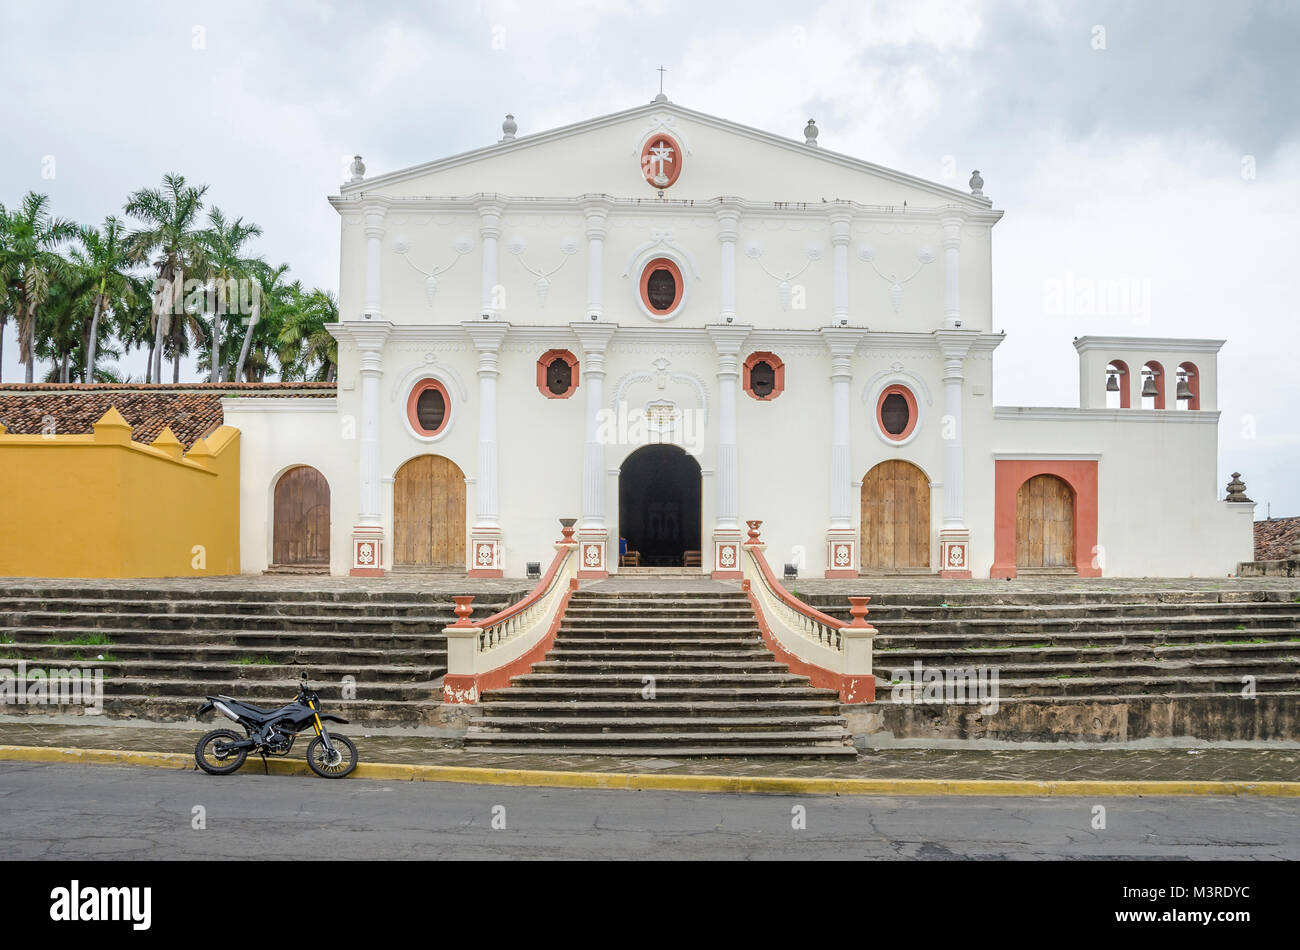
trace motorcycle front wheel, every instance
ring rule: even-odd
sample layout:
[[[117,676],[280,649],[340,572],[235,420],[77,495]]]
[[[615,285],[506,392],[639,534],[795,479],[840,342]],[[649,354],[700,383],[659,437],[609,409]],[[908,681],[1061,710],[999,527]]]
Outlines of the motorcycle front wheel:
[[[333,754],[326,750],[323,739],[319,736],[315,737],[308,746],[307,753],[308,765],[316,775],[326,778],[341,778],[347,776],[355,769],[358,759],[357,751],[353,742],[345,737],[331,734],[330,741],[333,747]]]
[[[197,765],[205,772],[215,775],[226,775],[237,771],[244,763],[247,757],[247,749],[222,752],[218,750],[218,742],[243,742],[244,737],[229,729],[218,729],[205,734],[197,743],[194,754]]]

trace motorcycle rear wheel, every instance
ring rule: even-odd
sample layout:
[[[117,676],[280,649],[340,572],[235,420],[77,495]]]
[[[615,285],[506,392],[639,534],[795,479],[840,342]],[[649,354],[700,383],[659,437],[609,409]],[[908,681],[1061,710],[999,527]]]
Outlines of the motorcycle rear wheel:
[[[331,734],[330,740],[336,754],[332,758],[325,748],[323,740],[320,736],[315,737],[307,748],[307,762],[313,772],[322,778],[342,778],[350,774],[356,767],[358,760],[357,750],[353,742],[345,737]]]
[[[235,742],[243,741],[245,737],[229,729],[218,729],[205,734],[196,745],[194,754],[196,762],[200,769],[212,775],[228,775],[238,770],[244,763],[247,757],[247,749],[241,749],[223,756],[216,752],[215,744],[219,739]]]

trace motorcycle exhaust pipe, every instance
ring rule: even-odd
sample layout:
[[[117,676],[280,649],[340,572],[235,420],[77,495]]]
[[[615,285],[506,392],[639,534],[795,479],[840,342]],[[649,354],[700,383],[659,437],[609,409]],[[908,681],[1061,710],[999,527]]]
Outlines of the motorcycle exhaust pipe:
[[[233,721],[239,722],[239,718],[237,714],[233,712],[230,708],[220,701],[214,701],[213,705],[218,711]]]

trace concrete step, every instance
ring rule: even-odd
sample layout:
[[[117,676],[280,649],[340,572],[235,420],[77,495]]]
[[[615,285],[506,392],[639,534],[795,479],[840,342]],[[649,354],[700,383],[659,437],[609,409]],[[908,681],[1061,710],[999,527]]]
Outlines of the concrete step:
[[[26,640],[19,644],[0,645],[0,657],[50,662],[78,658],[94,661],[98,655],[112,656],[120,660],[153,660],[174,663],[229,663],[243,659],[259,659],[265,656],[277,663],[291,665],[327,663],[344,666],[399,665],[446,665],[446,647],[414,650],[392,649],[357,649],[328,646],[299,647],[274,644],[265,645],[255,651],[234,646],[194,646],[187,644],[153,644],[115,643],[107,645],[54,645],[38,640]]]
[[[304,677],[311,683],[341,681],[343,677],[364,678],[367,682],[381,684],[429,683],[445,674],[445,666],[429,665],[377,665],[357,666],[337,664],[316,664],[210,663],[106,660],[74,660],[64,659],[42,661],[30,659],[27,663],[28,672],[34,669],[103,669],[105,678],[115,680],[189,680],[197,682],[238,680],[243,681],[269,680],[283,682]]]
[[[448,624],[445,617],[427,616],[423,617],[363,616],[341,618],[337,617],[301,615],[289,616],[268,616],[253,614],[205,613],[162,613],[149,615],[147,621],[136,615],[105,611],[99,612],[74,611],[65,613],[46,612],[10,613],[0,618],[6,627],[49,626],[98,629],[105,628],[129,629],[135,627],[146,628],[151,631],[228,629],[321,632],[388,632],[402,634],[413,634],[440,631]]]
[[[450,601],[413,601],[409,603],[327,602],[304,600],[247,601],[238,599],[179,600],[173,599],[31,598],[0,597],[0,616],[37,613],[59,616],[70,613],[110,613],[145,617],[173,613],[250,614],[271,617],[279,616],[382,617],[438,617],[454,623],[454,604]],[[476,612],[492,608],[493,612],[506,604],[476,603]]]
[[[1055,696],[1071,698],[1080,701],[1092,699],[1114,701],[1118,696],[1147,697],[1191,693],[1241,696],[1244,683],[1236,673],[1203,675],[1197,674],[1174,677],[1152,675],[1144,676],[1106,676],[1088,675],[1057,677],[999,677],[997,688],[999,701]],[[1292,692],[1300,689],[1300,674],[1257,673],[1252,674],[1256,693]],[[885,702],[893,702],[893,684],[882,683],[878,677],[877,700]]]
[[[486,719],[533,718],[541,716],[561,718],[576,716],[594,718],[665,715],[677,718],[695,716],[737,717],[782,714],[795,715],[836,716],[840,708],[835,698],[771,700],[760,703],[711,700],[695,701],[638,701],[629,700],[616,702],[577,700],[565,702],[506,699],[504,691],[497,691],[489,698],[485,696],[478,713]]]
[[[331,730],[359,739],[356,730],[358,726],[407,726],[439,724],[437,704],[426,699],[408,700],[377,699],[343,700],[335,697],[328,700],[322,695],[323,711],[346,718],[350,723]],[[103,714],[112,719],[145,719],[161,721],[180,721],[193,719],[203,700],[202,695],[126,692],[104,696]],[[292,700],[293,693],[264,697],[260,701],[248,695],[234,694],[240,698],[269,709]],[[77,715],[83,713],[83,707],[76,705],[42,707],[41,712],[60,712]],[[212,729],[229,722],[224,717],[209,715],[203,720]]]
[[[554,746],[563,745],[574,748],[597,747],[614,747],[632,745],[650,749],[665,750],[692,746],[707,742],[711,747],[741,749],[752,746],[760,747],[787,746],[794,743],[809,744],[819,747],[842,746],[851,739],[851,735],[841,728],[832,728],[823,733],[812,731],[718,731],[703,735],[693,732],[647,730],[628,733],[563,731],[558,733],[536,732],[482,732],[475,730],[466,733],[465,747],[488,747],[498,743],[523,743]]]
[[[919,661],[927,667],[964,667],[972,665],[1033,664],[1048,666],[1060,664],[1095,664],[1143,659],[1165,662],[1235,658],[1248,663],[1274,663],[1300,658],[1300,641],[1276,641],[1261,643],[1202,643],[1183,645],[1157,645],[1137,644],[1085,647],[1053,646],[1006,648],[987,648],[972,646],[961,650],[939,649],[909,649],[877,652],[874,656],[878,666],[887,666],[891,669],[904,669]]]
[[[746,731],[827,732],[840,737],[844,732],[845,718],[836,716],[750,716],[728,717],[706,716],[629,716],[620,717],[479,717],[473,720],[470,727],[476,733],[604,731],[613,733],[646,732],[698,733],[716,730],[720,732]]]
[[[1106,630],[1037,632],[921,633],[906,635],[881,634],[874,639],[875,653],[891,653],[916,649],[964,649],[968,647],[991,649],[1026,647],[1034,645],[1063,646],[1085,649],[1090,647],[1134,645],[1163,646],[1261,641],[1300,643],[1300,627],[1280,626],[1262,626],[1245,630],[1198,627],[1175,629],[1127,628],[1110,627]]]
[[[440,628],[435,632],[398,634],[385,632],[312,632],[307,630],[279,631],[274,630],[252,631],[240,629],[162,630],[128,627],[29,627],[0,627],[0,651],[11,645],[31,643],[67,644],[92,649],[97,645],[80,642],[92,638],[107,637],[110,647],[127,643],[165,645],[232,646],[256,649],[265,645],[316,647],[335,645],[341,648],[383,649],[390,647],[403,650],[422,649],[445,650],[445,636]]]
[[[1216,619],[1183,612],[1165,615],[1146,614],[1122,618],[1098,617],[1060,617],[1042,616],[1009,619],[981,617],[943,621],[903,618],[886,622],[874,617],[868,617],[882,635],[893,637],[926,634],[961,634],[997,637],[1023,633],[1110,632],[1141,630],[1157,632],[1190,629],[1244,632],[1257,627],[1271,628],[1282,627],[1300,628],[1300,612],[1287,611],[1252,614],[1236,614]]]
[[[115,677],[106,673],[104,680],[105,697],[128,695],[161,696],[188,696],[200,703],[204,695],[227,694],[263,706],[289,702],[296,693],[299,681],[291,676],[263,679],[243,679],[236,676],[198,680],[174,676],[160,677]],[[440,701],[441,687],[435,681],[404,683],[383,683],[371,681],[358,681],[350,687],[355,689],[355,696],[364,701]],[[343,700],[341,677],[334,681],[324,680],[310,681],[310,685],[324,701],[337,702]]]
[[[711,655],[722,653],[729,654],[759,649],[771,656],[758,635],[722,637],[688,637],[666,636],[662,638],[646,637],[609,638],[583,635],[569,635],[562,632],[558,635],[552,655],[560,653],[599,652],[603,653],[646,652],[662,653],[701,652]]]
[[[668,745],[651,745],[641,742],[604,748],[597,746],[531,744],[531,736],[524,735],[516,745],[504,745],[493,743],[485,747],[494,753],[597,756],[604,755],[638,758],[662,757],[685,758],[712,758],[753,757],[802,759],[856,757],[858,751],[851,745],[831,745],[809,744],[764,747],[709,745],[710,737],[701,735],[698,739],[701,744],[688,746]]]
[[[818,701],[823,700],[837,701],[837,692],[793,684],[785,685],[768,684],[748,684],[699,686],[683,685],[657,685],[655,693],[657,702],[695,702],[718,701],[768,703],[784,700]],[[639,681],[635,684],[571,685],[516,685],[494,693],[490,699],[485,693],[484,703],[500,698],[512,701],[550,702],[558,704],[593,702],[635,702],[643,700],[642,686]]]

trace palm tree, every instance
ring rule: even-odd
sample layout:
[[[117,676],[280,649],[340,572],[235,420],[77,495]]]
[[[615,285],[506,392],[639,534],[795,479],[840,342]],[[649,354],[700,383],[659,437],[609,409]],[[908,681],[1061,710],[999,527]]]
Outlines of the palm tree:
[[[3,276],[12,289],[6,296],[16,297],[14,309],[18,328],[19,358],[25,365],[25,382],[32,383],[34,376],[35,341],[38,315],[49,294],[51,282],[67,273],[67,263],[57,250],[63,243],[76,235],[76,226],[71,221],[51,217],[48,209],[50,197],[29,192],[15,211],[9,213],[0,204],[0,230],[6,233]]]
[[[333,294],[320,288],[313,289],[310,293],[304,294],[295,282],[296,299],[285,315],[278,339],[279,356],[282,367],[281,378],[333,382],[337,372],[337,340],[326,331],[326,324],[338,323],[338,304]]]
[[[124,352],[144,347],[150,351],[150,370],[152,368],[154,305],[150,278],[128,274],[127,287],[121,302],[110,311],[112,333],[121,344]],[[97,368],[95,372],[97,379],[104,374]],[[148,383],[152,379],[147,370],[145,379]],[[104,379],[98,381],[115,381]]]
[[[262,261],[260,257],[254,258],[243,256],[242,248],[249,240],[262,234],[262,229],[254,223],[245,224],[241,217],[230,222],[218,207],[209,212],[209,227],[203,234],[209,289],[217,291],[215,304],[212,308],[210,349],[211,381],[220,383],[224,377],[221,349],[223,316],[229,307],[239,311],[241,302],[251,302],[253,312],[247,315],[247,327],[234,376],[235,380],[242,374],[254,328],[258,317],[258,287],[254,275]],[[245,301],[238,288],[242,281],[251,281],[253,290],[250,301]]]
[[[161,381],[161,367],[165,343],[170,340],[174,354],[174,377],[179,371],[179,358],[184,349],[176,339],[171,318],[175,300],[183,298],[184,271],[202,260],[204,251],[201,234],[194,227],[202,208],[207,186],[196,187],[187,185],[183,176],[170,174],[163,177],[163,188],[137,190],[127,201],[125,211],[146,225],[129,237],[128,246],[134,260],[145,261],[152,255],[157,278],[154,296],[156,318],[151,354],[150,378]],[[181,289],[174,286],[178,280],[182,282]]]
[[[73,258],[75,265],[90,277],[92,284],[92,316],[84,338],[83,353],[83,378],[85,382],[93,382],[101,320],[107,308],[120,307],[130,290],[128,273],[131,261],[126,246],[126,235],[122,221],[111,215],[105,218],[102,229],[82,228],[79,237],[84,250],[74,251]]]

